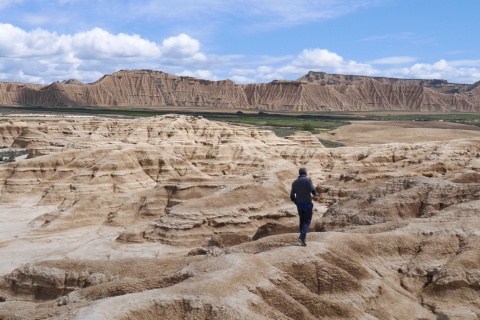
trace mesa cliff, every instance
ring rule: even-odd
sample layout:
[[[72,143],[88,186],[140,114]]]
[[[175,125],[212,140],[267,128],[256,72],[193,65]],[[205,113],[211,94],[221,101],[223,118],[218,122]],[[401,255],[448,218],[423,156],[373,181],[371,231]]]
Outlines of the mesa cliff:
[[[94,83],[84,84],[74,80],[53,83],[47,86],[16,83],[0,83],[0,106],[67,107],[150,107],[155,106],[200,107],[286,111],[356,111],[389,110],[447,112],[478,112],[480,108],[480,82],[471,85],[461,84],[451,84],[443,80],[422,80],[328,74],[321,72],[311,72],[295,81],[273,81],[269,83],[240,85],[229,80],[217,81],[202,80],[191,77],[173,75],[159,71],[145,70],[123,70],[103,77]]]

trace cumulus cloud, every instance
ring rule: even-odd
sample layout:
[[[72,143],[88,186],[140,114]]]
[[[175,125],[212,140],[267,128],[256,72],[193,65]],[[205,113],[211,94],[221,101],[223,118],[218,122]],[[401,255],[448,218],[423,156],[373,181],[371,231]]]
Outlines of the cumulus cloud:
[[[346,60],[338,54],[325,49],[315,49],[306,49],[301,51],[298,55],[291,57],[289,61],[285,61],[285,56],[280,59],[270,59],[272,65],[261,65],[254,68],[234,68],[230,69],[231,79],[239,83],[256,82],[268,82],[275,80],[298,78],[310,71],[320,71],[332,73],[375,75],[380,72],[374,68],[369,64]]]
[[[416,58],[405,56],[395,56],[378,59],[367,63],[346,59],[339,54],[322,48],[305,49],[294,55],[276,56],[215,55],[202,53],[200,41],[184,33],[155,42],[136,34],[112,33],[100,28],[69,34],[60,34],[39,28],[28,31],[12,25],[0,23],[0,80],[45,83],[73,78],[86,82],[95,81],[103,75],[123,69],[153,69],[205,79],[216,80],[229,78],[238,83],[268,82],[279,79],[295,79],[311,71],[321,71],[331,73],[390,76],[394,77],[447,79],[451,82],[472,83],[480,80],[480,60],[440,60],[434,63],[416,63],[410,66],[408,64],[416,62]],[[390,69],[380,70],[375,67],[387,65]]]
[[[212,80],[214,81],[219,80],[210,70],[197,70],[193,71],[185,70],[185,71],[178,73],[178,75],[183,76],[188,76],[197,78],[201,79]]]
[[[200,44],[199,41],[191,38],[185,34],[181,34],[176,37],[171,37],[163,41],[162,44],[163,53],[167,55],[177,56],[184,57],[188,57],[197,54],[200,48]]]
[[[471,66],[475,64],[474,60],[469,60],[449,62],[442,59],[432,64],[418,63],[408,68],[401,69],[404,76],[425,79],[447,79],[451,82],[468,83],[472,83],[480,80],[480,69]]]
[[[163,65],[166,69],[170,65],[184,65],[190,63],[207,63],[208,57],[200,51],[200,42],[184,34],[167,38],[160,44],[145,39],[138,35],[131,35],[122,33],[112,34],[100,28],[96,28],[83,32],[72,34],[59,34],[41,29],[26,31],[9,24],[0,24],[0,55],[6,63],[0,64],[0,73],[4,79],[10,73],[15,81],[37,80],[43,77],[42,83],[65,79],[65,77],[80,76],[82,81],[93,81],[99,74],[117,71],[120,66],[125,65],[130,69],[138,65],[141,68],[154,68],[159,65]]]
[[[313,49],[311,50],[305,49],[299,55],[292,63],[293,66],[304,68],[316,68],[333,67],[337,67],[341,65],[344,61],[342,57],[337,54],[324,49]]]
[[[277,69],[277,72],[287,74],[295,74],[300,75],[312,70],[316,70],[334,73],[359,74],[365,74],[372,75],[378,73],[371,65],[357,62],[355,61],[347,61],[342,57],[336,53],[323,49],[305,49],[289,64]]]
[[[99,28],[95,28],[89,31],[76,34],[72,36],[66,36],[62,37],[68,52],[73,52],[79,59],[111,59],[128,57],[140,59],[143,58],[155,58],[160,55],[161,49],[159,45],[144,39],[137,35],[129,35],[121,33],[116,35],[111,34]]]

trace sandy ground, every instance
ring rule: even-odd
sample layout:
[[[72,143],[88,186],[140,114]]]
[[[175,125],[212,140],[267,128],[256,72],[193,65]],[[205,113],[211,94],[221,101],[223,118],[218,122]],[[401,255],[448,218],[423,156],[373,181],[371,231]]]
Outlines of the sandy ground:
[[[472,139],[480,138],[480,127],[440,121],[420,121],[416,122],[412,121],[357,121],[349,125],[340,127],[330,132],[321,133],[317,137],[321,139],[329,140],[341,143],[349,147],[365,146],[375,144],[400,143],[414,143],[418,142],[441,141],[463,139]]]
[[[54,209],[49,207],[42,207],[34,206],[35,199],[31,199],[33,204],[25,203],[20,207],[16,207],[0,204],[0,255],[3,261],[0,265],[0,275],[7,274],[20,265],[43,260],[69,258],[73,259],[88,256],[93,259],[104,259],[125,258],[138,256],[155,257],[186,252],[187,248],[178,248],[157,243],[127,244],[120,243],[114,240],[125,229],[105,226],[94,228],[89,227],[52,234],[35,231],[30,224],[35,218]],[[471,138],[480,138],[480,127],[436,121],[424,122],[397,122],[359,121],[347,126],[343,126],[329,133],[318,134],[318,138],[340,142],[351,147],[375,144],[398,143],[410,143],[441,140],[447,140]],[[23,160],[26,156],[22,156],[18,161]],[[322,213],[326,209],[321,207]]]
[[[0,255],[2,263],[0,263],[0,276],[8,274],[21,265],[39,261],[61,259],[79,259],[84,258],[104,260],[135,257],[144,257],[151,258],[189,252],[186,248],[181,248],[154,243],[121,243],[115,240],[125,228],[104,226],[79,228],[56,233],[40,232],[29,223],[39,216],[55,208],[47,206],[34,206],[25,202],[21,207],[14,207],[0,203]]]
[[[129,258],[157,258],[185,256],[192,248],[169,246],[155,242],[133,243],[122,243],[115,240],[126,228],[103,225],[97,225],[55,232],[32,226],[32,221],[43,214],[52,211],[55,207],[37,206],[39,198],[32,197],[27,201],[15,206],[0,203],[0,276],[6,275],[23,264],[49,260],[69,259],[74,260],[88,259],[102,261]],[[359,147],[376,144],[399,143],[411,143],[465,139],[480,139],[480,128],[472,126],[437,121],[421,122],[400,122],[358,121],[350,125],[341,127],[332,132],[319,134],[319,138],[336,141],[351,147]],[[200,288],[195,292],[210,291],[210,286],[219,288],[218,293],[225,289],[217,283],[224,280],[219,280],[218,270],[224,273],[225,283],[245,282],[254,262],[261,266],[268,266],[258,258],[260,254],[250,257],[240,250],[240,254],[223,255],[212,262],[217,263],[214,267],[200,263],[186,270],[198,277],[185,282],[172,291],[185,301],[193,288]],[[168,301],[172,295],[167,291],[157,290],[107,298],[92,307],[86,308],[76,316],[88,319],[99,318],[109,312],[115,311],[119,316],[133,304],[139,304],[143,301],[151,301],[153,293],[158,300]],[[273,250],[262,254],[271,255],[268,261],[284,259],[285,255],[297,254],[299,259],[290,258],[296,263],[304,260],[305,270],[311,270],[313,256],[324,250],[324,245],[329,242],[328,238],[341,237],[337,232],[312,234],[312,245],[307,246],[309,251],[289,248],[282,245],[278,250]],[[276,272],[272,267],[266,267],[265,271],[258,272],[252,286],[265,280],[270,272]],[[242,301],[246,301],[243,291],[239,291],[237,308],[243,308]],[[327,208],[323,206],[315,206],[316,214],[319,218]],[[268,239],[252,245],[252,247],[264,245],[266,249],[268,241],[277,241]],[[397,266],[392,267],[395,281],[398,281]],[[199,306],[202,302],[197,296],[190,298]],[[217,265],[222,263],[227,266],[217,269]],[[391,296],[392,301],[397,301],[399,296]],[[402,310],[404,305],[392,303]],[[340,243],[339,248],[349,247]],[[393,313],[402,314],[398,309]],[[469,317],[457,317],[465,320]],[[247,296],[253,292],[248,291]]]

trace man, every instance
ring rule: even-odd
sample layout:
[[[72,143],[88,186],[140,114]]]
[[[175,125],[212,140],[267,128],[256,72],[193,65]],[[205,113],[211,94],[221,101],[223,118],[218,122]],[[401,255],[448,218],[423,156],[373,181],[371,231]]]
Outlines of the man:
[[[306,237],[312,218],[313,206],[312,199],[311,195],[317,196],[318,194],[314,188],[313,183],[311,179],[307,177],[307,172],[306,168],[299,168],[299,176],[292,184],[290,195],[291,200],[296,204],[298,212],[299,218],[299,233],[300,231],[299,241],[302,246],[306,246]]]

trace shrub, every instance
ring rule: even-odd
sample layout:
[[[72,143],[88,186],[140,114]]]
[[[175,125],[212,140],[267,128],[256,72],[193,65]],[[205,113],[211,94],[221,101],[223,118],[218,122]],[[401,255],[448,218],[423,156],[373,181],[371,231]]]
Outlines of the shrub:
[[[311,123],[303,123],[300,128],[301,128],[302,131],[308,131],[313,133],[314,131],[315,133],[315,126]]]

